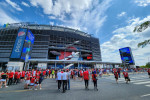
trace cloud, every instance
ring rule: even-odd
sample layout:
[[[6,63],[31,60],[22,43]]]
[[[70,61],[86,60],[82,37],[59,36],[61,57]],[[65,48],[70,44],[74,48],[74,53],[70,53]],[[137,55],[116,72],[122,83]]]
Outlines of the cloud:
[[[6,12],[1,9],[0,10],[1,14],[0,19],[0,24],[2,25],[8,23],[15,23],[20,22],[18,19],[14,18],[11,16],[7,14],[6,13]]]
[[[121,13],[117,15],[117,17],[121,17],[126,15],[126,12],[121,12]]]
[[[53,5],[52,0],[30,0],[30,2],[32,5],[33,6],[38,7],[42,7],[43,8],[43,12],[46,14],[51,14],[53,12],[52,7]]]
[[[50,25],[54,25],[54,22],[50,22]]]
[[[23,11],[20,7],[20,6],[16,4],[17,3],[10,1],[12,0],[4,0],[14,8],[19,11]]]
[[[150,5],[150,0],[135,0],[135,3],[139,6],[145,7]]]
[[[22,1],[22,3],[21,4],[27,7],[30,7],[29,4],[26,3]]]
[[[150,34],[150,28],[147,29],[140,33],[135,32],[135,34],[133,31],[135,26],[138,25],[139,25],[144,22],[150,20],[150,16],[148,16],[144,18],[143,19],[137,18],[130,19],[127,26],[121,27],[117,29],[112,32],[114,34],[110,40],[106,42],[105,42],[101,45],[102,59],[104,61],[112,61],[112,59],[113,57],[113,61],[114,61],[118,62],[117,61],[121,62],[120,58],[119,49],[125,47],[131,47],[133,56],[135,60],[136,65],[145,65],[147,62],[147,58],[150,57],[150,55],[148,55],[146,54],[150,52],[149,51],[150,45],[148,45],[144,48],[139,48],[138,49],[137,44],[145,40],[150,38],[149,32]]]
[[[98,35],[99,33],[98,32],[103,24],[106,20],[107,19],[107,15],[105,14],[106,10],[110,7],[111,3],[112,0],[101,0],[103,1],[95,0],[60,0],[30,0],[31,5],[36,7],[40,7],[43,9],[43,13],[51,16],[49,16],[50,19],[54,19],[56,18],[63,23],[63,25],[71,27],[75,27],[81,29],[81,31],[87,31],[93,34],[94,34]]]

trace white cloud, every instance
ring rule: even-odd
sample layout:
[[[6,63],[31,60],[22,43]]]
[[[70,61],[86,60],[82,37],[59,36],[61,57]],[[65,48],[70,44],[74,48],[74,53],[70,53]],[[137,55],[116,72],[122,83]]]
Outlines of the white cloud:
[[[43,9],[44,14],[48,14],[50,19],[54,19],[56,18],[63,22],[65,26],[74,27],[80,28],[82,31],[88,31],[89,33],[96,34],[94,33],[99,34],[98,32],[101,27],[106,20],[107,16],[105,14],[106,10],[110,7],[111,3],[112,0],[102,0],[101,2],[98,0],[54,0],[56,1],[50,0],[30,0],[30,3],[33,5],[31,6],[40,7]]]
[[[149,28],[144,31],[140,33],[133,32],[135,26],[138,25],[139,25],[144,22],[150,20],[150,16],[148,16],[143,19],[137,18],[131,19],[127,22],[129,23],[127,26],[119,28],[113,31],[113,35],[114,34],[110,40],[106,42],[104,42],[101,46],[102,56],[102,60],[105,61],[112,61],[113,58],[113,61],[117,62],[117,61],[121,62],[120,57],[120,55],[118,49],[125,47],[131,47],[133,56],[135,61],[136,65],[144,65],[146,64],[148,60],[147,60],[150,55],[149,51],[150,45],[148,45],[144,48],[139,48],[138,49],[137,44],[145,40],[150,38],[150,28]]]
[[[50,25],[54,25],[54,22],[50,22]]]
[[[54,16],[49,16],[49,19],[56,19],[56,17]]]
[[[52,0],[30,0],[30,4],[31,2],[32,6],[39,7],[39,6],[43,8],[43,12],[46,14],[51,14],[53,10],[52,11],[52,7],[53,5]]]
[[[126,12],[121,12],[121,13],[117,15],[117,17],[121,17],[126,15]]]
[[[0,10],[1,14],[0,19],[0,24],[2,25],[8,23],[16,23],[20,21],[18,20],[17,19],[10,16],[6,14],[6,12],[1,9]]]
[[[21,4],[27,7],[30,7],[28,3],[27,5],[27,3],[22,1],[22,3]]]
[[[20,7],[20,6],[16,4],[17,3],[10,1],[12,0],[4,0],[14,8],[19,11],[23,11]]]
[[[145,7],[150,5],[150,0],[135,0],[135,3],[139,6]]]

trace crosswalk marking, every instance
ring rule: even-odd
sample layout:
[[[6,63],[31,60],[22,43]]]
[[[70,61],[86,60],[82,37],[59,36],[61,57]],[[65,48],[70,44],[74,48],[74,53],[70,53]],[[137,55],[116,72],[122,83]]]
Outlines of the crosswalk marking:
[[[150,87],[150,85],[146,85],[144,86]]]
[[[138,76],[130,76],[131,81],[129,82],[136,85],[143,85],[147,87],[150,87],[150,83],[149,85],[150,81],[150,80],[147,75],[142,75]],[[120,77],[122,78],[118,78],[118,83],[125,83],[126,82],[124,78],[125,77]],[[115,82],[115,80],[114,76],[109,76],[111,77],[104,77],[104,79],[106,79],[111,80]]]
[[[145,84],[150,83],[150,81],[148,81],[144,82],[134,83],[132,84]]]

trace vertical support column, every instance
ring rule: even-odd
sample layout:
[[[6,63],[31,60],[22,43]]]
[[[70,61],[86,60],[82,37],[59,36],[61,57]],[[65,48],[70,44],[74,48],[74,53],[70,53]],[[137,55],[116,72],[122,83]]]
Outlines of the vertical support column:
[[[57,63],[55,61],[55,68],[56,70]]]

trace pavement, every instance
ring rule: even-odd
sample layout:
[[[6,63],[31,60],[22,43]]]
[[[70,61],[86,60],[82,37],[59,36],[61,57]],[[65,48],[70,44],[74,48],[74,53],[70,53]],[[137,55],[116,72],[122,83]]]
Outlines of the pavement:
[[[24,90],[23,87],[24,83],[21,83],[17,85],[13,85],[8,87],[9,88],[4,88],[0,89],[0,100],[149,100],[150,96],[150,80],[148,77],[147,73],[141,73],[132,75],[130,75],[131,82],[128,84],[126,84],[123,77],[119,78],[119,84],[116,84],[115,80],[113,75],[109,76],[105,75],[101,78],[98,79],[98,91],[94,91],[94,88],[93,83],[90,79],[89,84],[89,90],[85,90],[84,81],[81,81],[77,79],[76,81],[72,80],[71,81],[71,89],[66,91],[66,93],[63,93],[57,90],[57,84],[55,80],[56,79],[45,79],[42,84],[42,90]]]

